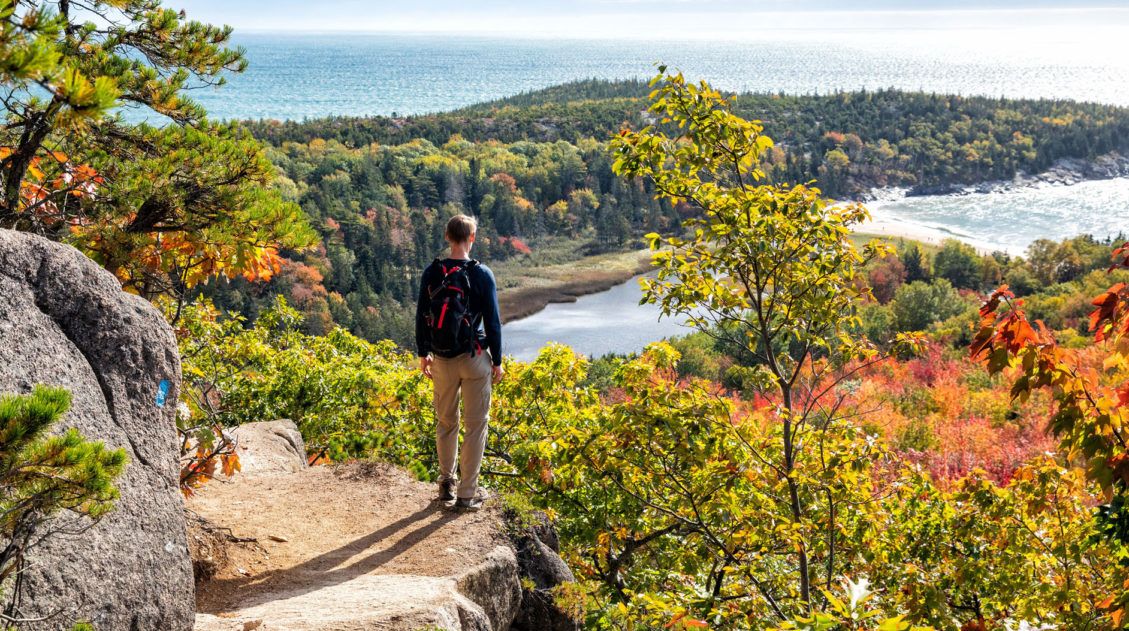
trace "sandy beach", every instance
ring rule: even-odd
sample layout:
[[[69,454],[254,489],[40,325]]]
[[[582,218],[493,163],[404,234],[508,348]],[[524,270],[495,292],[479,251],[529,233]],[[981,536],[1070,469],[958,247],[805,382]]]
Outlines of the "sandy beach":
[[[963,193],[906,197],[904,190],[888,189],[876,192],[876,199],[865,203],[873,219],[859,228],[858,232],[893,237],[904,237],[935,244],[949,238],[957,238],[984,253],[1001,251],[1014,256],[1022,256],[1032,242],[1038,239],[1059,240],[1085,234],[1100,240],[1121,238],[1129,227],[1129,176],[1067,183],[1038,182],[987,192],[968,191]]]
[[[940,227],[930,226],[883,214],[880,208],[871,208],[872,219],[859,227],[856,233],[892,239],[906,239],[937,246],[947,239],[957,239],[972,246],[980,253],[987,254],[996,251],[1004,251],[1014,255],[1023,254],[1012,247],[987,241]]]

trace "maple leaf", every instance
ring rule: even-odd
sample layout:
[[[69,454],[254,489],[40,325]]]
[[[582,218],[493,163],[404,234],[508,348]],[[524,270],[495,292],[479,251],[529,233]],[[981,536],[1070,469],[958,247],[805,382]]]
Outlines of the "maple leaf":
[[[1092,303],[1096,308],[1090,315],[1090,330],[1095,332],[1095,340],[1099,342],[1106,338],[1106,328],[1104,324],[1108,322],[1112,324],[1121,300],[1120,294],[1126,287],[1125,283],[1117,283],[1104,293],[1095,298]]]

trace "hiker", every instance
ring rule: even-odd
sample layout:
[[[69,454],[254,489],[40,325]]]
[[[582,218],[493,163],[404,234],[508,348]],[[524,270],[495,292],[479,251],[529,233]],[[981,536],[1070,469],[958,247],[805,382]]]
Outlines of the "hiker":
[[[455,500],[455,508],[475,510],[481,507],[485,494],[478,489],[478,479],[486,442],[492,384],[502,380],[501,328],[495,280],[490,268],[469,257],[476,236],[477,222],[472,216],[456,215],[447,222],[445,237],[450,246],[450,257],[433,261],[423,272],[416,314],[416,341],[421,370],[434,384],[434,402],[437,419],[436,439],[439,465],[439,499],[444,502]],[[464,439],[461,454],[458,447],[460,397],[463,404]],[[459,461],[459,476],[456,489],[455,467],[456,455]]]

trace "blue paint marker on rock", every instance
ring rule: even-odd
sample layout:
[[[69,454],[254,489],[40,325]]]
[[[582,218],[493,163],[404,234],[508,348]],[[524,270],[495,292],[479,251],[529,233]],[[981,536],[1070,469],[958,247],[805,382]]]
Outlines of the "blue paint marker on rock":
[[[159,384],[156,397],[156,405],[159,407],[164,407],[171,385],[168,380],[162,380]]]

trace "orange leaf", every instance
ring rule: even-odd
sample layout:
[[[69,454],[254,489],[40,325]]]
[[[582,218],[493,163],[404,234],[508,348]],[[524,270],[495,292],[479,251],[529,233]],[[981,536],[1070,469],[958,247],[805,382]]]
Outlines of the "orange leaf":
[[[230,454],[222,457],[222,468],[223,474],[227,477],[231,477],[237,472],[241,470],[241,465],[237,454]]]

